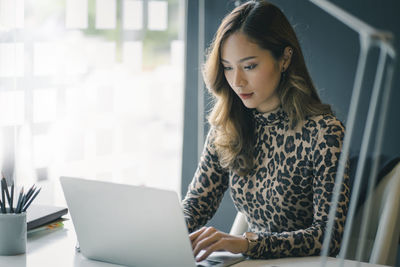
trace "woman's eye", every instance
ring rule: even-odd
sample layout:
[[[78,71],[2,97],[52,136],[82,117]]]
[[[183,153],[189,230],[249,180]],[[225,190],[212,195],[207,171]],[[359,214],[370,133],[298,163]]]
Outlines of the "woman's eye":
[[[258,65],[256,64],[250,64],[252,65],[245,66],[244,69],[249,70],[255,69],[254,68]]]
[[[224,66],[223,67],[224,72],[225,71],[230,70],[232,70],[232,67]]]

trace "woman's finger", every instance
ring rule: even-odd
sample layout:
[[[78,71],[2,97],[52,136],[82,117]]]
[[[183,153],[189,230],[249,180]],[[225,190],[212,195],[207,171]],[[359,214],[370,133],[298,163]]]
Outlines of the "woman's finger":
[[[198,230],[190,234],[189,237],[190,241],[192,242],[202,233],[207,229],[207,227],[203,227]]]
[[[198,262],[205,260],[212,252],[221,250],[224,248],[226,240],[225,238],[222,238],[210,246],[206,248],[204,253],[197,259],[195,260]]]
[[[223,235],[219,232],[214,232],[214,233],[207,237],[203,239],[198,241],[198,242],[194,248],[193,252],[194,256],[197,256],[200,251],[208,247],[214,243],[215,243],[221,239],[221,235]]]
[[[208,227],[198,235],[192,242],[192,248],[195,248],[199,242],[213,234],[218,231],[213,227]]]

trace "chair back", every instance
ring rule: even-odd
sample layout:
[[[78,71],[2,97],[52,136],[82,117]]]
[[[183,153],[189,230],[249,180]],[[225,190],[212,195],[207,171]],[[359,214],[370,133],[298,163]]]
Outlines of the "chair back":
[[[360,209],[356,211],[355,217],[352,230],[352,235],[350,239],[349,249],[345,258],[356,260],[357,258],[357,248],[360,241],[359,236],[360,227],[362,224],[362,220],[369,219],[369,225],[365,240],[366,244],[364,253],[360,260],[366,262],[375,264],[394,265],[396,261],[397,251],[400,233],[400,163],[397,163],[393,169],[381,180],[375,188],[372,194],[367,197],[372,198],[370,218],[363,218],[363,213],[364,205],[361,205]]]
[[[231,228],[230,233],[232,235],[241,235],[248,230],[248,225],[246,221],[245,216],[240,212],[238,212],[235,218]]]

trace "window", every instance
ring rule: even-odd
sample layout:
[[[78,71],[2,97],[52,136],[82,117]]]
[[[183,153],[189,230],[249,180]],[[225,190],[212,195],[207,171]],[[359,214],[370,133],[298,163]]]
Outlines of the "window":
[[[58,181],[59,176],[75,176],[131,184],[140,184],[170,189],[180,192],[181,155],[183,118],[183,65],[184,45],[183,40],[184,0],[163,0],[157,1],[131,0],[0,0],[0,168],[9,180],[13,176],[19,185],[43,184],[40,202],[59,203],[64,200]]]

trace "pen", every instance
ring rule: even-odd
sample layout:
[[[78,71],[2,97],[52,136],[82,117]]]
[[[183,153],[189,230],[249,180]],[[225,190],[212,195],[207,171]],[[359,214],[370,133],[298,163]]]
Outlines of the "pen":
[[[32,197],[29,201],[24,207],[22,211],[25,212],[26,210],[29,206],[39,193],[41,189],[40,187],[39,189]]]

